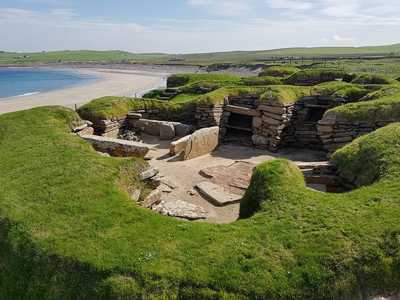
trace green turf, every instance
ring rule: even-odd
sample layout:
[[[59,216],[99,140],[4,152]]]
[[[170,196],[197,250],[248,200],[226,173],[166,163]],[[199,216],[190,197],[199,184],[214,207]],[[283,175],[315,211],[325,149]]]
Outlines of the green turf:
[[[294,299],[355,299],[397,290],[400,277],[400,233],[399,156],[400,124],[394,124],[358,140],[334,156],[334,161],[341,171],[355,172],[370,179],[360,183],[370,185],[346,194],[326,194],[306,189],[300,171],[288,161],[278,160],[262,164],[254,172],[251,184],[241,208],[242,220],[228,225],[183,222],[159,215],[136,205],[124,190],[121,180],[128,173],[120,171],[128,169],[131,177],[130,185],[137,185],[137,171],[143,163],[130,159],[105,158],[99,155],[78,137],[70,133],[68,124],[77,120],[76,114],[64,108],[54,107],[29,110],[0,116],[0,299]]]

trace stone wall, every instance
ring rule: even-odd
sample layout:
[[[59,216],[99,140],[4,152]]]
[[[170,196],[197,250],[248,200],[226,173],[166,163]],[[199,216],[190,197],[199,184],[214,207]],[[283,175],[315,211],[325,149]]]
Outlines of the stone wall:
[[[230,113],[224,111],[225,104],[218,104],[207,103],[203,104],[198,104],[196,108],[195,119],[195,124],[198,129],[212,127],[216,126],[220,127],[220,133],[219,135],[221,139],[225,136],[226,132],[226,125],[229,119]]]
[[[155,120],[160,120],[158,121],[166,120],[174,122],[180,122],[186,124],[193,124],[195,120],[196,107],[188,105],[185,110],[180,112],[159,110],[155,109],[143,109],[135,111],[129,113],[137,113],[141,115],[144,119]],[[108,119],[98,120],[94,123],[95,133],[102,136],[113,138],[117,138],[122,127],[127,125],[128,114],[123,116],[119,118],[114,118]]]
[[[318,122],[318,134],[323,144],[323,148],[327,151],[329,156],[342,147],[348,144],[358,137],[372,132],[391,123],[396,122],[396,120],[365,121],[364,122],[356,121],[352,121],[345,118],[332,112],[328,112],[321,121]]]
[[[292,105],[285,105],[270,103],[258,105],[257,111],[260,111],[260,117],[253,118],[253,136],[252,138],[254,145],[267,148],[272,151],[276,151],[286,143],[292,136],[289,131],[290,129],[294,106]]]

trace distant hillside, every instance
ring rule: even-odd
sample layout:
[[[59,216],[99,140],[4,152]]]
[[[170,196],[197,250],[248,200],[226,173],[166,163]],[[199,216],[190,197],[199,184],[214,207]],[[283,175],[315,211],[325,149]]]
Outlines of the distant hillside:
[[[178,54],[144,53],[138,54],[121,51],[90,51],[86,50],[78,51],[62,51],[50,52],[28,53],[20,53],[0,52],[0,64],[48,63],[85,62],[126,63],[133,63],[137,62],[148,63],[199,64],[228,63],[254,63],[281,57],[302,57],[306,58],[331,57],[358,57],[387,56],[400,56],[400,44],[393,45],[361,47],[337,47],[291,48],[260,51],[239,51],[210,53],[188,54]]]

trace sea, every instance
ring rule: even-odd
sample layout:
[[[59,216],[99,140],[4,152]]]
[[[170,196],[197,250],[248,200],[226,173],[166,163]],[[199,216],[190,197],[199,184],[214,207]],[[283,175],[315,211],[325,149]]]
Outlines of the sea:
[[[68,69],[35,68],[34,68],[0,68],[0,101],[5,98],[12,97],[21,97],[28,96],[50,91],[61,89],[78,85],[86,84],[99,78],[93,75],[83,74],[77,71]]]

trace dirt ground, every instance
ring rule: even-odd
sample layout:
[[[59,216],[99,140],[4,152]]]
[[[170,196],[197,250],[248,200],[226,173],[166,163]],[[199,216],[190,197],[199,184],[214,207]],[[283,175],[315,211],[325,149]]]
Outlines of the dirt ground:
[[[234,204],[222,207],[218,207],[212,204],[198,193],[194,187],[201,182],[213,180],[200,175],[200,171],[207,168],[222,166],[235,166],[235,162],[248,162],[256,165],[268,160],[279,158],[284,158],[292,160],[296,163],[324,161],[324,154],[320,152],[316,151],[293,149],[286,149],[277,153],[273,153],[263,150],[231,144],[225,144],[220,146],[217,150],[210,154],[201,157],[186,161],[177,161],[169,156],[169,149],[170,141],[160,141],[157,137],[143,136],[143,141],[153,147],[149,154],[152,159],[148,162],[152,167],[157,168],[160,172],[158,175],[177,186],[172,192],[163,194],[163,199],[170,200],[182,200],[200,206],[208,211],[210,217],[205,221],[213,223],[230,223],[238,219],[239,211],[239,204]],[[232,190],[226,191],[226,185],[220,179],[218,183],[223,186],[226,192],[232,192]],[[244,164],[236,164],[240,166]]]

